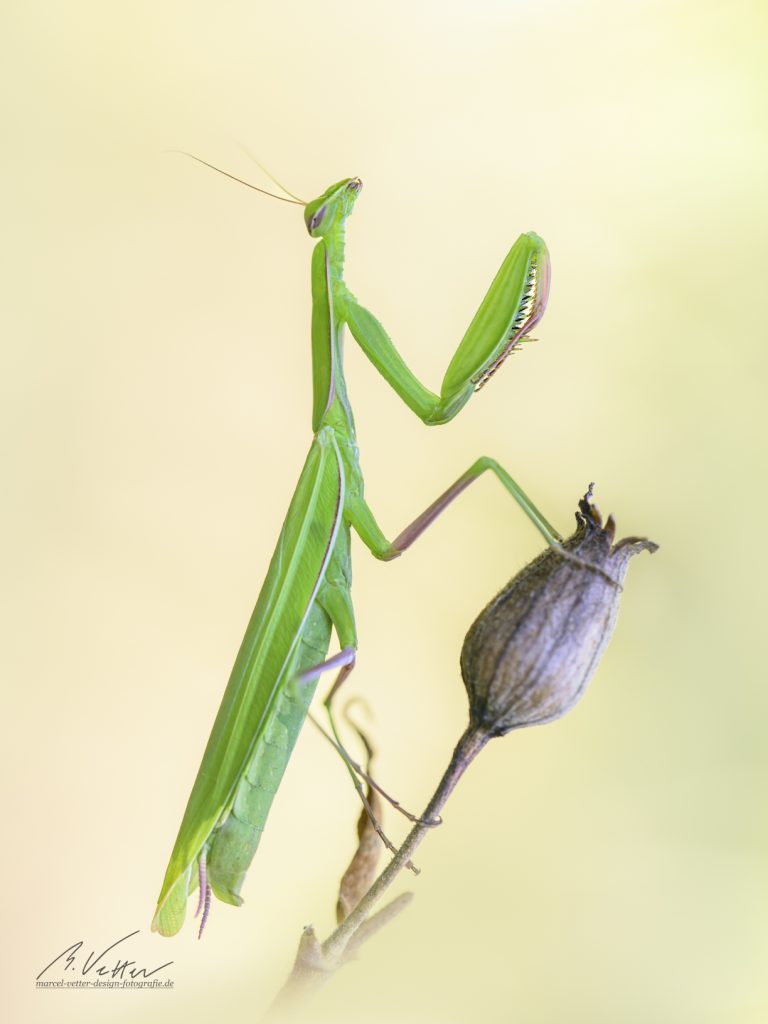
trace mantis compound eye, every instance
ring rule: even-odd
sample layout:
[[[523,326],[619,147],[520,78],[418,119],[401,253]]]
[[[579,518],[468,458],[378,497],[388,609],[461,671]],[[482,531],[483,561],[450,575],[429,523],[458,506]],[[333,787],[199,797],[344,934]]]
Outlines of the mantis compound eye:
[[[314,232],[321,222],[326,212],[327,207],[323,204],[312,216],[309,221],[308,226],[310,233]]]

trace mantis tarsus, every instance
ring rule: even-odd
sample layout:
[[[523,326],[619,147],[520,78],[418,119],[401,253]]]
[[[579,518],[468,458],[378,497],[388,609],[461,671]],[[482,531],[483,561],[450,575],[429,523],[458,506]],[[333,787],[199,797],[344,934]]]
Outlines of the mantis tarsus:
[[[482,457],[391,542],[385,537],[365,500],[353,416],[343,372],[342,330],[344,325],[389,385],[426,425],[444,424],[454,417],[542,317],[549,290],[549,256],[543,240],[533,233],[522,234],[510,249],[447,368],[439,395],[430,392],[410,371],[379,321],[354,298],[343,280],[345,225],[363,184],[357,177],[337,182],[316,199],[303,205],[306,229],[316,241],[311,264],[312,315],[313,439],[293,496],[268,571],[234,665],[185,812],[166,873],[152,927],[168,936],[182,928],[189,896],[199,886],[199,907],[207,912],[212,894],[226,903],[241,905],[240,892],[274,797],[321,674],[338,669],[332,694],[354,666],[357,642],[350,590],[350,533],[352,528],[376,558],[387,561],[400,555],[470,483],[490,469],[548,541],[555,546],[561,538],[504,469],[492,458]],[[328,658],[332,629],[338,638],[339,652]]]

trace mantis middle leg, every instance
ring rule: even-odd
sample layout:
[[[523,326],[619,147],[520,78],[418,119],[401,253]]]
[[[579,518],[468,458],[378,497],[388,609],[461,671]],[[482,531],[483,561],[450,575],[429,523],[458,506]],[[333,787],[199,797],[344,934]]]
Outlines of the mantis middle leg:
[[[362,540],[376,558],[387,561],[396,558],[410,546],[466,488],[488,470],[492,471],[543,536],[548,544],[559,549],[562,537],[551,525],[515,481],[496,460],[484,456],[475,461],[460,477],[415,519],[392,541],[388,540],[379,526],[367,502],[362,497],[354,497],[349,501],[347,514],[350,522]]]

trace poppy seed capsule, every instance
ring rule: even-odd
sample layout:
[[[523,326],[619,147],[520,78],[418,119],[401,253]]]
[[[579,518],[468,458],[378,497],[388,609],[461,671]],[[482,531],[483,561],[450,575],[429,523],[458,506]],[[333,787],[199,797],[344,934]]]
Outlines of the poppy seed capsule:
[[[469,698],[471,724],[487,736],[501,736],[514,729],[549,722],[568,712],[582,695],[614,630],[624,580],[631,557],[642,550],[655,551],[658,545],[644,538],[627,538],[614,545],[615,523],[610,516],[604,526],[599,511],[591,503],[592,487],[579,503],[576,532],[562,544],[575,558],[563,557],[555,547],[547,549],[512,579],[475,620],[465,639],[461,655],[461,670]]]

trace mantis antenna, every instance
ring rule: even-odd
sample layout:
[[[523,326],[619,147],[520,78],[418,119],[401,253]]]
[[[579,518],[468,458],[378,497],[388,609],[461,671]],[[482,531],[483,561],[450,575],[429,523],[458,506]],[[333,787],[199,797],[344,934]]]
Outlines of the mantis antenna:
[[[296,198],[287,198],[260,188],[188,152],[179,150],[172,150],[169,152],[174,152],[187,157],[233,180],[267,196],[296,205],[306,206],[304,202]],[[271,179],[273,177],[265,171]]]
[[[289,196],[301,204],[306,206],[306,202],[302,200],[287,189],[244,145],[238,142],[237,144],[242,151],[258,166],[261,171],[265,174],[280,188]]]

